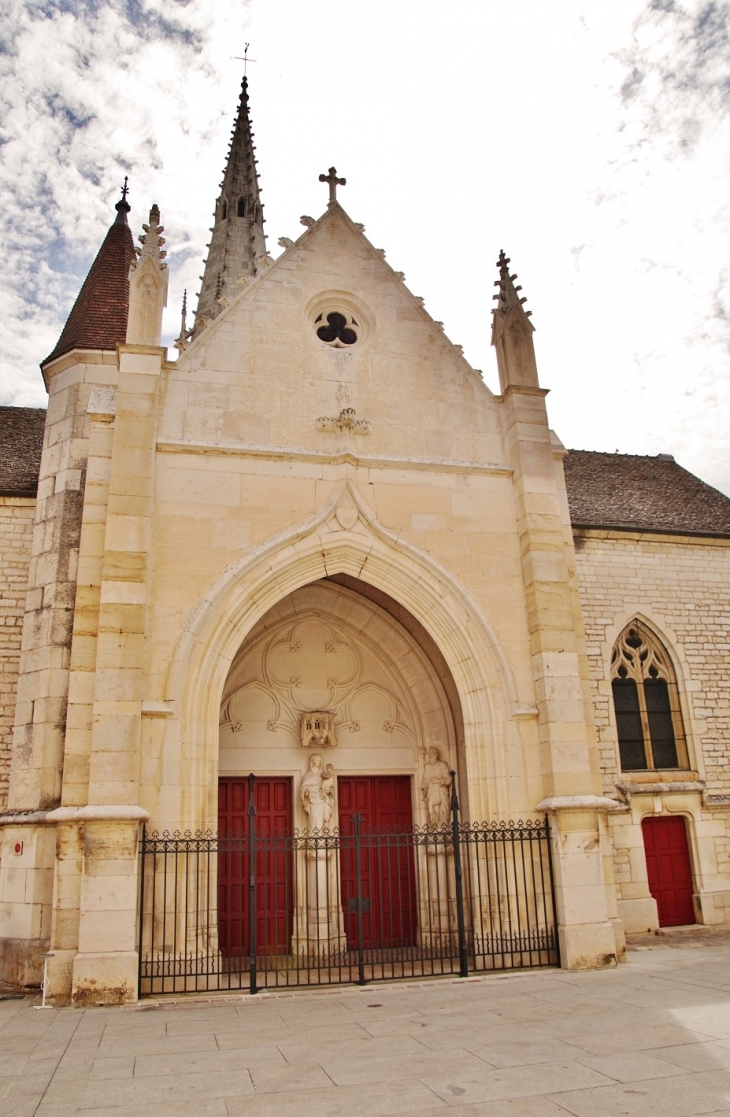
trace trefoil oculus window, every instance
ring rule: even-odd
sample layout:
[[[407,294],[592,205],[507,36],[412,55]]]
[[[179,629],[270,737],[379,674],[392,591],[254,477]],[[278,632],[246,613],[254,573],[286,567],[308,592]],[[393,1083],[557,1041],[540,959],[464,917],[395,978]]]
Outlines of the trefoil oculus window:
[[[331,346],[337,348],[352,346],[359,340],[360,326],[358,322],[351,314],[337,310],[331,310],[319,314],[315,321],[316,336],[322,341]]]

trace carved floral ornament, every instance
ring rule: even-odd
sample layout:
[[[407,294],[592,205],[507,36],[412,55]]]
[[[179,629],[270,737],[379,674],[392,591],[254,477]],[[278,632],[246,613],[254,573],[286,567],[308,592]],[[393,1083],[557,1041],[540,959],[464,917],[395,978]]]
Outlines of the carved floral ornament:
[[[339,416],[333,417],[320,417],[316,419],[316,426],[318,430],[325,431],[351,432],[357,434],[370,434],[371,424],[369,420],[357,418],[355,408],[347,407],[341,410]]]

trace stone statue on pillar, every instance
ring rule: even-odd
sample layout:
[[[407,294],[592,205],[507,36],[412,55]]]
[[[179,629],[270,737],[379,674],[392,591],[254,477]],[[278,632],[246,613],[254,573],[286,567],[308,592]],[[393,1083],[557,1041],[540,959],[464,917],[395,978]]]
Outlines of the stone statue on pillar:
[[[312,830],[322,831],[329,828],[329,824],[334,812],[334,769],[332,764],[323,765],[321,754],[315,753],[310,757],[308,770],[302,780],[301,791],[302,804]]]
[[[421,782],[421,789],[426,808],[428,824],[434,826],[445,826],[449,823],[450,809],[450,786],[451,780],[449,766],[440,757],[440,750],[432,745],[427,751],[426,761]]]

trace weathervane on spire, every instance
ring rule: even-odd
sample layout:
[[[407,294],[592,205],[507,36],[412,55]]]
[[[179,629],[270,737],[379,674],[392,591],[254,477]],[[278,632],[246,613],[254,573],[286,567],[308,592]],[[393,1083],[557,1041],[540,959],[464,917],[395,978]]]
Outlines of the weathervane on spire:
[[[336,167],[330,167],[327,176],[323,173],[319,175],[319,181],[329,183],[329,200],[328,205],[332,205],[337,202],[336,191],[338,185],[346,186],[346,178],[337,178]]]
[[[240,60],[244,61],[244,79],[246,76],[246,68],[248,61],[256,63],[256,60],[248,59],[247,54],[250,44],[246,42],[244,52],[244,56],[235,56],[236,60]]]

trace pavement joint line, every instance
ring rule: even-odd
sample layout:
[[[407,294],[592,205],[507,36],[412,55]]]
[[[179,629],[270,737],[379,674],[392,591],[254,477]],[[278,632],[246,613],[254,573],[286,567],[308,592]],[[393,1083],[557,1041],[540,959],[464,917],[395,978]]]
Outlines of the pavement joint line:
[[[30,1057],[50,1061],[49,1051],[59,1052],[43,1093],[18,1095],[25,1114],[83,1117],[89,1106],[102,1117],[135,1112],[175,1114],[175,1059],[212,1058],[213,1053],[230,1051],[229,1061],[237,1048],[203,1047],[210,1033],[230,1030],[239,1047],[256,1045],[259,1030],[263,1038],[265,1015],[250,1020],[238,1007],[255,1001],[270,1005],[267,1016],[295,1029],[308,1043],[312,1026],[330,1023],[330,1058],[344,1060],[357,1071],[357,1057],[351,1053],[353,1033],[339,1034],[343,1022],[361,1023],[363,999],[383,1002],[384,1014],[368,1014],[371,1020],[389,1018],[385,1030],[372,1036],[385,1052],[372,1057],[386,1060],[378,1088],[388,1103],[392,1087],[394,1104],[386,1110],[390,1117],[412,1117],[417,1110],[410,1104],[399,1110],[399,1085],[407,1071],[406,1052],[390,1051],[394,1043],[417,1040],[409,1022],[415,1018],[435,1025],[433,1036],[446,1018],[456,1029],[445,1050],[466,1051],[474,1044],[481,1045],[473,1058],[487,1067],[489,1082],[506,1077],[511,1093],[492,1100],[475,1096],[451,1098],[441,1084],[442,1074],[414,1074],[422,1090],[420,1114],[452,1106],[476,1113],[484,1102],[490,1112],[502,1112],[500,1106],[535,1112],[548,1105],[552,1113],[573,1117],[572,1100],[580,1107],[574,1112],[599,1114],[622,1102],[623,1094],[649,1093],[652,1113],[662,1090],[675,1091],[695,1076],[708,1115],[726,1113],[730,1086],[730,1027],[726,1024],[730,995],[720,978],[730,967],[730,942],[707,951],[695,978],[698,959],[694,945],[686,941],[681,948],[651,954],[631,951],[628,965],[601,972],[547,970],[478,974],[472,980],[455,977],[331,987],[282,990],[256,996],[240,991],[166,998],[98,1011],[71,1013],[61,1009],[43,1020],[43,1028],[26,1028],[33,1018],[30,999],[15,1012],[8,1010],[1,1035],[26,1034]],[[262,1083],[261,1091],[237,1093],[238,1085],[213,1105],[216,1113],[242,1114],[258,1093],[255,1113],[291,1112],[298,1096],[304,1108],[315,1105],[310,1067],[318,1066],[330,1082],[335,1109],[359,1117],[366,1111],[367,1082],[338,1084],[322,1064],[319,1046],[310,1044],[313,1052],[296,1057],[291,1067],[302,1067],[302,1086],[293,1083],[283,1092]],[[150,1057],[163,1059],[157,1073],[168,1076],[169,1099],[152,1095],[146,1075],[140,1076],[139,1091],[124,1104],[122,1083],[127,1076],[114,1077],[121,1062],[100,1065],[98,1078],[89,1078],[100,1044],[110,1049],[117,1040],[144,1054],[147,1035],[163,1043],[183,1036],[192,1046],[154,1051]],[[594,1024],[581,1025],[578,1015],[576,1034],[595,1038],[595,1052],[578,1047],[570,1057],[559,1054],[543,1063],[491,1066],[487,1049],[490,1045],[542,1043],[538,1034],[526,1040],[524,1026],[534,1022],[545,1031],[545,1042],[576,1046],[562,1031],[563,1023],[586,1004]],[[621,1032],[629,1025],[641,1037],[648,1026],[656,1030],[651,1037],[658,1047],[647,1050],[611,1048],[611,1030]],[[503,1021],[511,1035],[492,1029],[490,999],[507,1001],[510,1016]],[[453,1070],[447,1081],[480,1093],[481,1068],[471,1085],[466,1070]],[[583,1072],[561,1066],[564,1059],[613,1081],[589,1086]],[[296,1035],[277,1039],[261,1038],[261,1049],[267,1051],[301,1041]],[[675,1117],[689,1117],[698,1110],[689,1098],[671,1111]],[[130,1012],[162,1011],[145,1022],[131,1019]],[[201,1065],[185,1083],[193,1087],[198,1076],[215,1073]],[[553,1093],[524,1093],[525,1085],[544,1090],[550,1074]],[[622,1072],[621,1060],[627,1060],[631,1077],[617,1077],[610,1061]],[[667,1076],[655,1072],[663,1062],[679,1070]],[[618,1025],[625,1010],[637,1017],[636,1023]],[[649,1112],[627,1097],[632,1115]],[[544,1013],[556,998],[556,1018]],[[620,997],[632,992],[635,1003],[624,1004]],[[185,1113],[195,1112],[193,1100],[184,1102]],[[537,1000],[542,1008],[537,1017],[532,1016]],[[438,1059],[436,1047],[424,1046]],[[232,1008],[227,1014],[208,1009]],[[457,1038],[460,1030],[474,1039]],[[129,1054],[133,1068],[139,1055]],[[559,1104],[563,1096],[571,1111]]]
[[[41,1107],[48,1091],[53,1083],[60,1067],[64,1060],[75,1035],[82,1023],[85,1014],[81,1013],[66,1039],[63,1052],[60,1056],[52,1073],[40,1097],[37,1108]],[[49,1028],[53,1028],[56,1018],[54,1013],[54,1017],[49,1022]]]
[[[344,995],[370,995],[375,991],[410,991],[429,988],[439,988],[505,981],[525,983],[530,980],[553,977],[564,972],[556,967],[545,967],[534,971],[516,971],[509,973],[470,975],[466,978],[450,977],[434,980],[430,978],[419,980],[381,982],[373,981],[362,987],[349,983],[328,987],[303,986],[286,989],[266,989],[253,994],[243,991],[232,993],[225,991],[218,992],[170,994],[171,1000],[142,997],[137,1003],[121,1006],[103,1006],[107,1008],[121,1008],[134,1011],[144,1011],[159,1007],[211,1004],[247,1004],[274,999],[292,1000],[307,997],[340,997]],[[95,1006],[88,1006],[90,1010]]]

